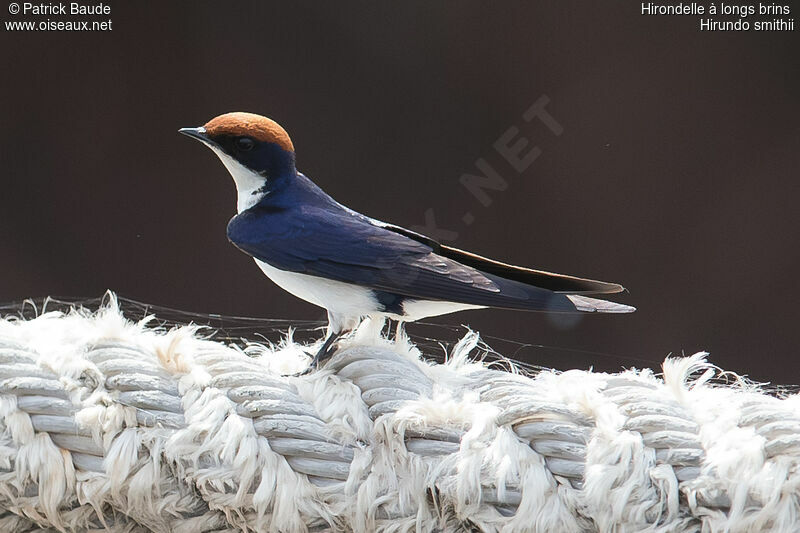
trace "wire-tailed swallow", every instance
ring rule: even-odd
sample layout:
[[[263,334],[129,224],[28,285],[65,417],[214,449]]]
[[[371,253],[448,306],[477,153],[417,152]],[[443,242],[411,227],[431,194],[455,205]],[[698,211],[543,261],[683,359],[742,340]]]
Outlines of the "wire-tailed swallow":
[[[285,130],[271,119],[254,114],[238,112],[218,116],[202,126],[179,131],[204,143],[217,155],[236,182],[238,214],[228,223],[227,236],[235,246],[252,257],[265,274],[279,286],[297,297],[326,309],[329,317],[328,337],[312,363],[312,368],[328,354],[333,342],[367,316],[386,317],[403,322],[469,309],[488,307],[529,311],[625,313],[635,311],[634,307],[588,297],[592,295],[618,293],[625,289],[620,285],[514,266],[441,244],[421,234],[365,216],[338,203],[297,169],[293,143]]]

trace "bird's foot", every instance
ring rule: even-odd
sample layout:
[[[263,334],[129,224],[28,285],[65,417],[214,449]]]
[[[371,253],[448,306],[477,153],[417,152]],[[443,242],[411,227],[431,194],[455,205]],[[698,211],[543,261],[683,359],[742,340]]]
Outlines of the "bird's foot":
[[[314,356],[309,366],[304,370],[298,373],[294,374],[294,376],[302,376],[310,373],[319,367],[318,366],[334,354],[334,342],[342,335],[342,331],[338,333],[331,333]]]

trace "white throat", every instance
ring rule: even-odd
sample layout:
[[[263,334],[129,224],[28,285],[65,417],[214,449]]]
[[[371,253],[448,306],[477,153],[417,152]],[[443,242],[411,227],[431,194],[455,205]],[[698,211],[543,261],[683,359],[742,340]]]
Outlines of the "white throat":
[[[265,177],[254,172],[243,165],[217,147],[211,145],[210,147],[222,162],[233,178],[237,189],[237,211],[240,213],[258,203],[268,192],[264,188],[268,182]]]

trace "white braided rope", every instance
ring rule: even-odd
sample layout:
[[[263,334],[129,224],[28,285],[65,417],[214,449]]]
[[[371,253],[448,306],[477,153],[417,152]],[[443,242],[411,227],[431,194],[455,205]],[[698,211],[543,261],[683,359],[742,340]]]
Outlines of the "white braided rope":
[[[0,319],[0,531],[58,530],[163,531],[465,531],[800,531],[800,412],[797,395],[778,400],[742,383],[727,388],[708,384],[714,372],[701,355],[665,361],[663,380],[646,371],[610,375],[582,371],[542,372],[533,378],[490,369],[468,360],[478,336],[467,334],[444,365],[426,363],[407,342],[389,343],[367,324],[345,342],[324,370],[302,377],[280,377],[303,368],[308,357],[292,342],[271,349],[255,344],[244,351],[199,337],[191,326],[164,330],[125,320],[113,304],[97,312],[48,313],[32,320]]]

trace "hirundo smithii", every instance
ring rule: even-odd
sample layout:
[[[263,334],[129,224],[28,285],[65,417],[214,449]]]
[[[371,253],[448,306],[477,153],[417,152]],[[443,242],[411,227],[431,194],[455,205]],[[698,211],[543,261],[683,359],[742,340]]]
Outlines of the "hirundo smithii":
[[[442,244],[419,233],[365,216],[338,203],[297,169],[294,146],[287,132],[273,120],[255,114],[236,112],[218,116],[201,127],[184,128],[179,131],[202,142],[217,155],[233,178],[238,192],[237,213],[227,225],[227,237],[240,250],[253,257],[263,272],[280,287],[300,298],[327,310],[329,322],[327,338],[311,364],[312,368],[329,355],[333,342],[342,334],[354,328],[363,317],[378,316],[405,322],[469,309],[494,308],[531,311],[628,313],[636,308],[588,296],[623,292],[621,285],[514,266]]]

